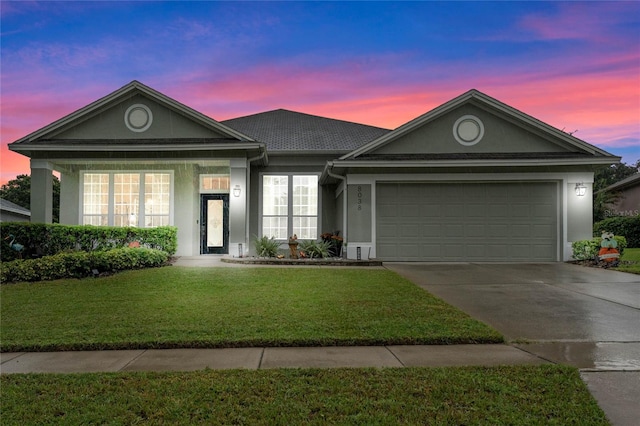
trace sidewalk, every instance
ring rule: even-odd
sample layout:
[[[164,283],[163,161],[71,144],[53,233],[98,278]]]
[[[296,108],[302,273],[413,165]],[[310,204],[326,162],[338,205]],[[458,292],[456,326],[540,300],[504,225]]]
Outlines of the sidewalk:
[[[422,345],[388,346],[312,347],[281,347],[213,349],[162,349],[134,350],[0,353],[0,374],[23,373],[67,373],[100,372],[162,371],[187,371],[205,369],[258,369],[281,368],[400,367],[434,367],[479,365],[484,366],[528,364],[532,366],[549,362],[513,346],[494,344],[482,345]]]

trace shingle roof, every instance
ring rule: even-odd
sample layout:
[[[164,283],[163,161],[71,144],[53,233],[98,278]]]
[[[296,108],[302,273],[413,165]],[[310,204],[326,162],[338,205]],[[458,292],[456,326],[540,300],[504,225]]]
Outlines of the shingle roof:
[[[605,188],[604,191],[620,190],[624,188],[633,186],[640,185],[640,172],[630,176]]]
[[[7,200],[0,198],[0,208],[3,210],[12,212],[24,215],[26,216],[30,216],[31,214],[29,210],[25,208]]]
[[[232,119],[221,122],[222,124],[249,136],[259,142],[265,143],[269,151],[300,151],[304,150],[323,151],[351,151],[389,132],[391,130],[351,122],[321,117],[282,109],[280,109]]]

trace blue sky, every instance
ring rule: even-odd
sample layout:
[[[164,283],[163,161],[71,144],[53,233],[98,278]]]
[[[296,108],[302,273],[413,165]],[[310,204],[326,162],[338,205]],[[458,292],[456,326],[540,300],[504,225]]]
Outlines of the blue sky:
[[[554,126],[574,133],[578,137],[622,157],[629,165],[640,159],[640,2],[169,2],[1,1],[2,51],[1,183],[29,170],[27,158],[7,151],[7,144],[113,91],[136,79],[218,120],[280,108],[284,108],[389,128],[394,128],[473,88],[481,91]]]

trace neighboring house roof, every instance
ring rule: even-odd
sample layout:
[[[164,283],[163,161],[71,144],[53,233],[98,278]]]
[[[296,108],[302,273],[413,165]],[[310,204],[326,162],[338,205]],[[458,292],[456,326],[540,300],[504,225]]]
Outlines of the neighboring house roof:
[[[377,138],[390,132],[390,130],[346,121],[316,116],[282,109],[270,111],[222,121],[223,124],[266,144],[268,152],[281,151],[329,151],[333,153],[342,152],[349,152]]]
[[[623,190],[640,185],[640,172],[630,176],[603,189],[602,191],[619,191]]]
[[[7,211],[13,213],[30,217],[32,213],[27,209],[14,203],[4,199],[0,198],[0,210]]]

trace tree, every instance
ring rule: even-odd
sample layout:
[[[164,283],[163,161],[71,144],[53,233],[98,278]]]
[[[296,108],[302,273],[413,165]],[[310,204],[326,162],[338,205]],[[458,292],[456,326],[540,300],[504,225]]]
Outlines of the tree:
[[[594,175],[594,192],[596,192],[622,180],[638,172],[638,168],[640,165],[640,159],[635,166],[630,166],[624,163],[616,164],[610,166],[606,168],[602,168],[597,170]]]
[[[0,198],[5,199],[27,209],[30,209],[30,199],[31,179],[29,175],[21,174],[16,177],[16,179],[10,181],[0,187]],[[55,223],[59,222],[60,198],[60,180],[55,176],[53,176],[53,207],[52,216]]]
[[[594,174],[593,197],[593,217],[595,222],[605,219],[605,212],[607,205],[615,202],[619,198],[617,193],[601,191],[609,186],[626,178],[638,172],[640,165],[640,159],[634,166],[630,166],[624,163],[616,164],[610,166],[606,168],[598,169]]]

